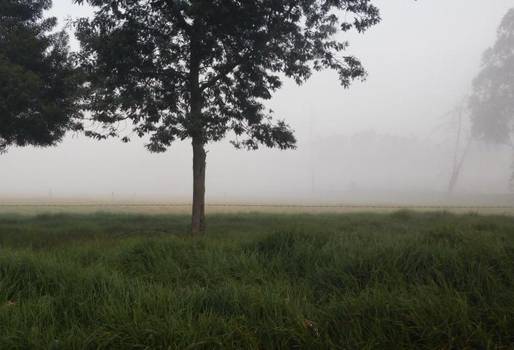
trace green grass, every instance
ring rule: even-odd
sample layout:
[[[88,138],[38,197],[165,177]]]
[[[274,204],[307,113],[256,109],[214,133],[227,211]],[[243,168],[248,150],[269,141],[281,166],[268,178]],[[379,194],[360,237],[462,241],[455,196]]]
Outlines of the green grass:
[[[217,215],[209,217],[209,235],[202,239],[192,239],[186,234],[189,221],[186,216],[148,216],[107,214],[18,216],[0,214],[0,349],[514,349],[514,218],[439,213],[421,214],[402,211],[392,214],[310,215],[269,215],[265,214]]]

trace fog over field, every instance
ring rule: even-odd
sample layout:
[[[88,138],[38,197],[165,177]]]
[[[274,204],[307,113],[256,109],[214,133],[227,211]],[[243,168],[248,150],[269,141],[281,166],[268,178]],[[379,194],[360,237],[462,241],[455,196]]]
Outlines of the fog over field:
[[[471,82],[479,70],[482,53],[495,42],[497,26],[507,11],[513,4],[511,0],[420,0],[376,0],[382,12],[383,22],[362,35],[346,34],[351,45],[348,51],[361,59],[369,74],[365,82],[355,82],[347,91],[341,87],[335,73],[328,71],[316,74],[305,85],[297,87],[294,82],[288,81],[269,103],[278,118],[285,119],[296,131],[298,150],[290,151],[262,149],[252,152],[234,150],[229,137],[221,143],[208,145],[207,172],[207,201],[362,202],[429,202],[446,194],[454,160],[458,125],[456,113],[450,113],[471,90]],[[175,201],[190,201],[192,156],[190,142],[177,143],[164,154],[151,154],[144,147],[144,140],[135,138],[128,145],[116,140],[98,142],[79,135],[69,135],[65,141],[54,149],[13,149],[0,156],[0,197],[77,198],[113,198],[121,200],[138,200],[153,199]],[[512,151],[507,147],[473,143],[468,150],[455,194],[463,196],[508,196],[510,191]],[[54,0],[53,14],[59,17],[61,25],[69,17],[87,16],[91,11],[86,7],[71,6],[69,0]],[[464,152],[469,126],[464,117],[459,156]]]

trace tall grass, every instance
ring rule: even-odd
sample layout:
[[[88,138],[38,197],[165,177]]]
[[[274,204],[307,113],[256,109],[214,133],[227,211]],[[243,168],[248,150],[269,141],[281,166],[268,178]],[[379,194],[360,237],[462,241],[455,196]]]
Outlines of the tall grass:
[[[216,215],[209,218],[209,235],[203,239],[192,239],[187,234],[188,218],[181,216],[147,216],[106,214],[80,215],[0,216],[0,349],[514,349],[514,219],[509,217],[456,216],[444,213],[418,214],[403,211],[394,214],[312,215],[268,215],[264,214]]]

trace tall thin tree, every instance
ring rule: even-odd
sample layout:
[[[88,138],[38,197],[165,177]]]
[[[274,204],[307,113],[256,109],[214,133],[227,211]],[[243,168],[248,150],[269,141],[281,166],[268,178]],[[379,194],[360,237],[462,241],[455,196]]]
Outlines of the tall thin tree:
[[[469,112],[467,106],[469,97],[465,97],[453,110],[448,113],[448,116],[456,119],[455,122],[456,132],[455,147],[452,168],[448,189],[448,193],[451,194],[454,192],[461,177],[464,164],[473,143],[473,136],[465,131],[469,128],[466,128]]]

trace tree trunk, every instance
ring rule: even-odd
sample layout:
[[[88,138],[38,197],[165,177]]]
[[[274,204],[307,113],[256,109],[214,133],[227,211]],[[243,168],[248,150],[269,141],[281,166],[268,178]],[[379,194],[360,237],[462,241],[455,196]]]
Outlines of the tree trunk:
[[[454,191],[460,177],[464,162],[469,151],[473,140],[474,139],[470,138],[467,144],[461,159],[457,162],[454,164],[454,168],[451,177],[449,185],[448,192],[451,195]]]
[[[190,113],[189,117],[191,122],[190,130],[192,139],[193,153],[193,192],[192,215],[192,222],[191,231],[193,236],[199,236],[205,234],[206,227],[205,220],[205,189],[206,167],[206,154],[205,147],[206,141],[202,119],[202,107],[203,103],[202,92],[200,88],[200,66],[201,60],[199,43],[200,43],[199,37],[200,35],[195,20],[194,22],[191,37],[190,57],[189,68],[190,68],[189,85],[191,95],[190,106]]]
[[[454,191],[460,177],[463,164],[472,142],[472,136],[469,137],[467,145],[466,145],[461,159],[459,160],[460,147],[463,129],[463,121],[464,107],[464,103],[455,110],[458,114],[458,121],[456,142],[452,173],[451,176],[448,188],[448,194],[452,195]]]
[[[195,236],[204,235],[206,227],[205,220],[205,188],[206,166],[206,153],[203,142],[193,139],[192,146],[193,144],[193,193],[192,216],[192,234]]]

